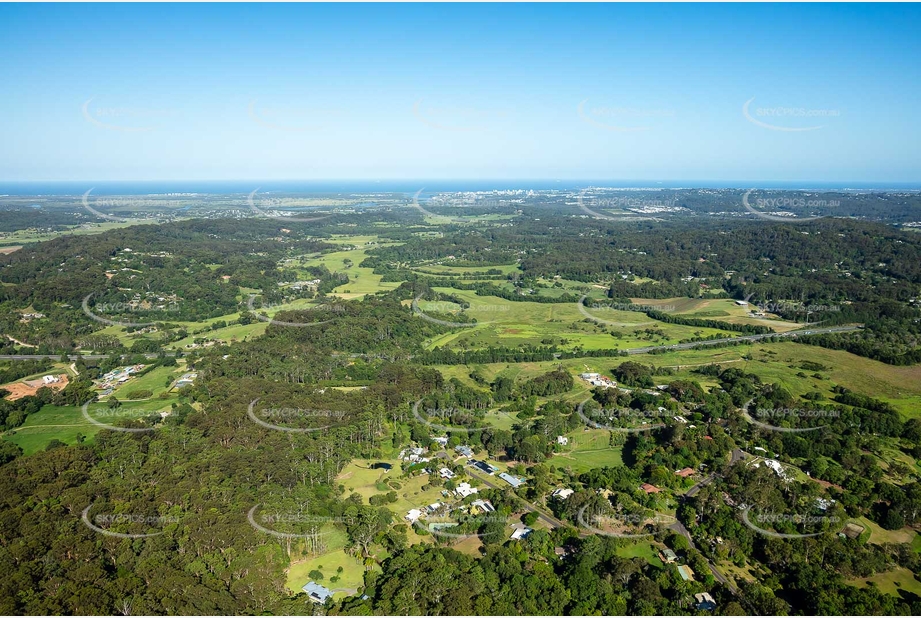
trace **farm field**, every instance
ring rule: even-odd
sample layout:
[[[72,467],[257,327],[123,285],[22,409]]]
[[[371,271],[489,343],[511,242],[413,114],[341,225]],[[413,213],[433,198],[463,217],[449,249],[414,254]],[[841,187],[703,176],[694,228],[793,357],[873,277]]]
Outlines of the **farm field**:
[[[661,569],[664,565],[657,555],[661,548],[648,542],[638,542],[626,546],[618,547],[616,551],[617,555],[622,558],[643,558],[653,566]]]
[[[46,405],[36,413],[29,415],[23,425],[8,432],[2,437],[20,446],[27,455],[44,449],[53,438],[68,444],[75,444],[80,434],[89,442],[102,428],[84,419],[81,408],[76,406],[58,406]],[[123,418],[143,416],[161,410],[169,410],[175,399],[155,399],[142,402],[133,402],[120,410]],[[92,416],[95,409],[105,409],[105,404],[100,403],[87,409]],[[110,422],[103,418],[101,422]]]

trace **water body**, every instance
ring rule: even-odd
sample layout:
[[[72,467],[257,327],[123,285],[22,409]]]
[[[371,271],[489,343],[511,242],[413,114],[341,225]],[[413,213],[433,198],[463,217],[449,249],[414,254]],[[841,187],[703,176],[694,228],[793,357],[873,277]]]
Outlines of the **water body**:
[[[93,195],[162,195],[171,193],[226,194],[248,194],[258,187],[260,193],[338,194],[399,193],[411,195],[424,188],[426,194],[442,192],[504,190],[554,190],[569,191],[592,187],[632,189],[752,189],[847,191],[921,191],[921,182],[857,182],[789,181],[641,180],[606,180],[602,179],[568,180],[438,180],[427,179],[423,180],[341,180],[319,181],[298,180],[286,181],[270,180],[218,181],[62,181],[0,182],[0,196],[79,196],[93,188]]]

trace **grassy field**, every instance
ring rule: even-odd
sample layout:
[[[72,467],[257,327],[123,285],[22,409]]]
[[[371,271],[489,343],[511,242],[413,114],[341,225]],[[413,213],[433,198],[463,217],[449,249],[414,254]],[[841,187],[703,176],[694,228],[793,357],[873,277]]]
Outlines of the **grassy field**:
[[[633,544],[617,548],[616,552],[619,557],[626,558],[642,558],[646,560],[653,566],[661,569],[664,565],[657,555],[660,548],[648,542],[638,542]]]
[[[909,569],[902,567],[898,567],[890,571],[882,573],[880,573],[868,578],[864,578],[853,580],[850,583],[859,587],[867,587],[871,582],[875,584],[880,591],[895,596],[899,596],[899,592],[903,590],[910,593],[921,596],[921,582],[916,579],[914,575]]]
[[[373,247],[386,246],[394,243],[379,243],[375,237],[350,237],[337,240],[343,244],[358,247],[329,253],[307,259],[300,260],[294,263],[303,267],[311,267],[324,266],[332,272],[338,272],[345,273],[350,279],[349,283],[342,285],[334,289],[333,294],[344,299],[358,298],[367,294],[373,294],[379,291],[395,289],[401,284],[394,282],[382,282],[382,276],[372,273],[374,269],[358,266],[367,256],[367,251]],[[345,261],[350,260],[350,264]]]
[[[610,432],[599,429],[577,429],[567,435],[569,443],[565,450],[555,454],[549,462],[558,467],[568,467],[578,474],[595,468],[619,466],[623,464],[621,447],[609,447]]]
[[[337,478],[337,482],[344,485],[348,494],[358,493],[366,504],[371,496],[389,492],[389,488],[383,491],[377,487],[378,483],[390,478],[396,480],[402,487],[397,492],[398,498],[396,502],[386,505],[394,513],[397,519],[402,519],[410,509],[428,505],[441,500],[441,487],[423,489],[423,486],[428,484],[429,476],[424,474],[408,478],[402,478],[400,469],[401,463],[398,459],[358,460],[351,461]],[[370,469],[370,465],[376,462],[390,463],[394,467],[388,472]]]
[[[353,594],[363,586],[365,569],[360,560],[348,554],[342,549],[337,549],[310,559],[292,563],[288,570],[286,585],[291,591],[300,592],[303,586],[310,580],[309,573],[314,570],[322,571],[324,577],[318,583],[334,591],[334,598],[341,598]],[[338,582],[329,582],[330,577],[339,576]],[[343,570],[341,574],[336,572],[340,566]]]
[[[91,423],[84,418],[80,406],[55,406],[47,405],[36,413],[28,416],[24,424],[8,433],[4,438],[19,445],[27,455],[44,449],[53,438],[72,445],[76,443],[78,434],[83,436],[90,442],[94,435],[104,429]],[[124,405],[119,411],[125,418],[145,416],[153,412],[169,409],[176,398],[174,397],[165,400],[153,399],[142,402],[134,402]],[[106,406],[102,403],[89,406],[88,411],[95,419],[98,415],[92,414],[96,410],[106,410]],[[105,418],[101,418],[102,422],[111,422]]]

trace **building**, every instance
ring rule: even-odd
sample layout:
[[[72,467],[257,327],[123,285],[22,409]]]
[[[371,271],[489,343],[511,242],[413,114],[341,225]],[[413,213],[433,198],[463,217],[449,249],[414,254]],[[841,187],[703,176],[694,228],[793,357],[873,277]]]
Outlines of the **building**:
[[[455,477],[455,474],[449,469],[444,467],[439,470],[439,474],[444,480],[449,480]]]
[[[694,474],[695,474],[695,469],[688,467],[683,469],[675,472],[675,475],[679,476],[683,478],[686,478]]]
[[[516,529],[511,533],[511,539],[518,540],[527,537],[533,530],[527,527],[516,527]]]
[[[677,559],[675,552],[668,548],[665,548],[658,554],[663,563],[668,564],[674,563]]]
[[[707,592],[696,594],[694,596],[696,603],[696,609],[700,610],[711,611],[716,608],[716,603],[713,597]]]
[[[441,508],[442,504],[440,502],[436,502],[426,507],[426,510],[428,514],[432,514],[437,512],[439,508]]]
[[[481,510],[485,513],[488,513],[496,511],[494,507],[489,500],[477,500],[472,502],[472,506]]]
[[[471,464],[478,469],[490,475],[494,475],[498,468],[489,464],[485,462],[475,460],[471,460]]]
[[[448,437],[435,437],[432,441],[443,447],[446,447],[449,439]]]
[[[551,497],[557,498],[562,500],[567,498],[574,493],[574,490],[567,488],[558,488],[551,493]]]
[[[512,486],[513,488],[517,488],[523,484],[524,484],[524,480],[513,476],[503,472],[497,476]]]
[[[469,458],[473,456],[473,452],[471,448],[465,445],[455,446],[455,451],[457,452],[462,456]]]
[[[736,305],[741,306],[748,306],[749,303],[747,301],[741,300],[736,300],[735,303]]]
[[[415,523],[422,515],[422,511],[418,509],[410,509],[405,517],[406,521],[407,520],[411,523]]]
[[[661,489],[653,485],[647,483],[643,483],[640,487],[646,494],[661,493]]]
[[[689,566],[685,565],[679,565],[677,568],[679,574],[684,581],[694,581],[694,572]]]
[[[310,581],[303,586],[302,590],[307,593],[308,597],[312,601],[319,604],[324,604],[328,599],[332,597],[332,591],[325,587],[313,581]]]
[[[471,487],[469,483],[464,482],[459,484],[455,490],[455,493],[462,498],[465,498],[471,495],[478,493],[478,488]]]
[[[557,444],[564,446],[568,445],[568,441],[569,441],[568,437],[562,435],[557,437]]]

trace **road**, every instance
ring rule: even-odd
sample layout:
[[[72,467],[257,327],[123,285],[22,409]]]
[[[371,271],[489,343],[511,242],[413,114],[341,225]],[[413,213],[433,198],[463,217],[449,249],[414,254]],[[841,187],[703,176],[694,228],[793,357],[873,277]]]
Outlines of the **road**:
[[[711,571],[715,579],[727,587],[734,595],[738,596],[738,589],[731,583],[729,579],[720,572],[710,559],[704,556]],[[683,494],[683,498],[693,497],[700,489],[709,484],[717,477],[717,473],[712,473],[690,488]],[[688,540],[690,547],[696,549],[696,545],[689,531],[680,521],[676,520],[673,524],[669,525],[668,528],[682,535]],[[732,451],[729,464],[731,466],[744,459],[747,453],[737,448]]]
[[[811,335],[842,332],[848,332],[860,330],[863,326],[839,326],[816,329],[798,330],[782,333],[773,333],[724,338],[705,341],[676,344],[671,345],[636,348],[626,350],[628,354],[644,354],[664,350],[675,350],[690,349],[698,347],[716,345],[730,342],[749,341],[756,341],[772,337],[783,338],[789,338],[801,335]]]
[[[43,355],[39,354],[32,355],[26,354],[18,355],[0,355],[0,360],[30,360],[53,359],[60,359],[62,354],[47,354]],[[68,360],[75,361],[79,359],[98,360],[109,358],[110,355],[94,354],[86,354],[84,355],[68,355]],[[154,359],[158,357],[158,353],[144,353],[143,356],[148,359]],[[122,358],[131,356],[135,356],[135,354],[123,354]],[[170,353],[166,353],[167,356],[173,355]]]
[[[566,524],[549,514],[541,508],[534,504],[519,498],[528,508],[538,514],[539,519],[554,528],[564,527]],[[503,489],[504,487],[500,486],[493,482],[493,477],[489,476],[468,464],[467,467],[467,474],[476,477],[487,486],[493,489]]]

